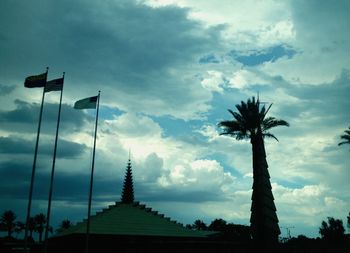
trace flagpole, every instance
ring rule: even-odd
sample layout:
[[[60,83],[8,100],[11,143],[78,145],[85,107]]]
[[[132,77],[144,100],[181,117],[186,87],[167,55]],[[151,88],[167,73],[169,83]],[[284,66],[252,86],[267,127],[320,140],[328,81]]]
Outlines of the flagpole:
[[[58,114],[56,132],[54,148],[53,159],[51,175],[49,193],[48,202],[47,215],[47,219],[45,233],[45,239],[44,252],[46,253],[48,248],[48,235],[50,224],[51,203],[52,198],[53,186],[55,169],[56,153],[57,149],[58,135],[60,123],[61,108],[63,92],[63,83],[62,86],[60,97]],[[62,78],[64,84],[64,80],[65,72],[63,72],[63,76]]]
[[[100,91],[99,90],[97,101],[97,106],[96,119],[95,126],[94,143],[93,148],[92,165],[90,181],[89,197],[88,208],[87,222],[86,239],[86,253],[90,252],[89,251],[89,243],[90,223],[91,205],[92,199],[93,179],[94,172],[95,154],[96,141],[97,131],[98,120],[99,110],[100,95]]]
[[[28,237],[29,224],[31,208],[32,200],[33,189],[35,176],[36,164],[38,148],[39,140],[41,125],[43,108],[45,95],[45,90],[43,87],[43,92],[42,97],[41,106],[40,110],[38,127],[37,134],[35,149],[33,164],[32,169],[31,180],[30,184],[29,197],[27,209],[27,213],[25,230],[24,247],[25,251],[27,252],[28,241],[27,237]],[[46,79],[47,81],[48,69],[49,69],[47,66],[46,71]]]

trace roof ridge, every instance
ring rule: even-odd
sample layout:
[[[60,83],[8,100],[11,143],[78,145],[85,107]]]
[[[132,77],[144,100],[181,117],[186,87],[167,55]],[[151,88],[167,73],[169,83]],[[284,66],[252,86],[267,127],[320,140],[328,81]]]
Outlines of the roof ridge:
[[[168,217],[163,214],[158,212],[159,211],[154,210],[153,211],[151,207],[147,207],[146,204],[140,204],[138,201],[138,206],[140,209],[144,209],[149,213],[151,213],[158,217],[163,218],[161,219],[166,219],[168,221],[181,226],[181,227],[185,228],[185,226],[181,223],[175,220],[173,220],[169,217]]]
[[[91,223],[91,229],[90,233],[95,234],[127,235],[171,236],[184,237],[206,237],[207,235],[201,232],[191,230],[187,228],[181,223],[168,217],[146,205],[137,201],[138,202],[127,203],[117,202],[103,209],[90,217]],[[81,234],[86,232],[86,227],[87,219],[84,219],[77,223],[70,228],[56,235],[59,236],[64,236],[72,234]]]

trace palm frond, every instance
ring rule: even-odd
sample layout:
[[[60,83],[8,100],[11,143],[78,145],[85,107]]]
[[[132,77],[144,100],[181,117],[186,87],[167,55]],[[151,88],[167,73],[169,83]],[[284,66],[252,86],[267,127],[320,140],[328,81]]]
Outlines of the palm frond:
[[[219,127],[223,128],[223,132],[220,134],[224,135],[226,134],[230,134],[232,133],[240,130],[240,128],[239,124],[235,121],[223,121],[218,124]]]
[[[245,119],[241,116],[243,115],[238,114],[240,113],[234,112],[233,115],[237,122],[240,122],[241,125],[244,125],[245,123]]]
[[[263,133],[263,137],[266,137],[273,138],[277,141],[279,142],[279,139],[278,141],[277,137],[270,133],[266,132],[267,133]]]
[[[273,103],[271,103],[266,111],[267,112],[264,112],[263,117],[264,119],[266,115],[270,109],[272,107]],[[262,107],[265,109],[265,106]]]
[[[280,126],[289,126],[289,123],[283,120],[279,120],[273,117],[269,117],[265,119],[264,119],[261,125],[262,126],[262,130],[263,132],[275,127]]]
[[[234,112],[230,109],[227,110],[232,114],[233,117],[234,115],[234,113],[236,112]]]
[[[249,135],[244,127],[244,126],[241,125],[240,122],[236,121],[221,121],[223,122],[219,122],[218,126],[222,128],[223,128],[223,132],[219,134],[222,135],[228,135],[236,137],[238,140],[244,139],[249,137]]]
[[[345,132],[344,130],[345,134],[340,136],[341,140],[342,139],[346,141],[343,141],[337,144],[340,145],[338,146],[345,144],[350,144],[350,128],[349,126],[349,130],[345,130]]]
[[[254,95],[252,98],[248,98],[247,102],[241,101],[241,103],[236,105],[237,112],[235,112],[228,108],[229,113],[233,116],[234,120],[222,121],[217,125],[223,129],[223,132],[219,135],[229,135],[234,137],[238,140],[249,138],[255,135],[260,128],[264,136],[273,138],[279,141],[275,136],[267,131],[272,128],[278,126],[289,126],[288,122],[271,117],[265,118],[266,115],[271,108],[272,104],[267,108],[263,105],[260,109],[260,104],[259,99],[256,101]]]
[[[342,139],[349,140],[350,140],[350,135],[342,135],[340,138]]]
[[[340,145],[338,146],[345,144],[350,144],[350,135],[342,135],[341,138],[342,139],[346,140],[337,144]]]
[[[237,132],[235,136],[236,138],[236,140],[240,140],[249,139],[250,137],[249,133],[248,135],[247,132]]]
[[[346,141],[338,143],[339,146],[346,144],[350,144],[350,141]]]

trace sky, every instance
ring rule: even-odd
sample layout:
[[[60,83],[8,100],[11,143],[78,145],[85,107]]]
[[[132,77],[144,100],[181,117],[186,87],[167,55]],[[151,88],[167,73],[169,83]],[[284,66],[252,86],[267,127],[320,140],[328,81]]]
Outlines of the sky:
[[[66,217],[75,223],[86,217],[91,165],[95,110],[74,110],[74,101],[101,93],[95,167],[92,212],[96,212],[119,200],[130,149],[134,183],[135,199],[183,224],[190,224],[198,218],[208,224],[217,217],[236,224],[249,225],[252,188],[252,154],[249,140],[241,141],[220,134],[219,121],[232,119],[227,109],[235,110],[235,105],[259,94],[260,100],[272,105],[268,115],[288,121],[291,127],[279,127],[270,131],[280,140],[266,139],[265,144],[273,193],[282,234],[285,238],[289,227],[292,236],[303,235],[317,237],[322,220],[332,217],[345,221],[350,209],[350,193],[349,146],[338,146],[342,134],[350,125],[350,31],[350,2],[346,0],[333,1],[221,0],[118,0],[100,1],[2,0],[0,7],[0,213],[11,208],[21,221],[25,219],[42,90],[38,88],[28,89],[23,86],[25,77],[42,73],[49,67],[48,80],[65,76],[51,216],[51,223],[55,228]],[[46,93],[38,154],[31,214],[46,213],[59,99],[59,92]]]

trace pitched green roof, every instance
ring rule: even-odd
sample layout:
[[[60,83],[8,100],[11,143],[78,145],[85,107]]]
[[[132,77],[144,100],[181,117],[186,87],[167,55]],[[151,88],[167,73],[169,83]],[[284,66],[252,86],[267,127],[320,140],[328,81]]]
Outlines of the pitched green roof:
[[[206,237],[214,232],[207,231],[196,231],[186,228],[181,224],[166,217],[162,214],[158,214],[158,212],[146,207],[145,205],[139,204],[139,202],[135,202],[131,204],[125,204],[120,202],[116,202],[115,205],[112,205],[102,211],[90,217],[90,234],[121,235],[148,236],[182,237]],[[84,234],[86,231],[86,220],[84,220],[56,235],[58,237],[73,234]]]

